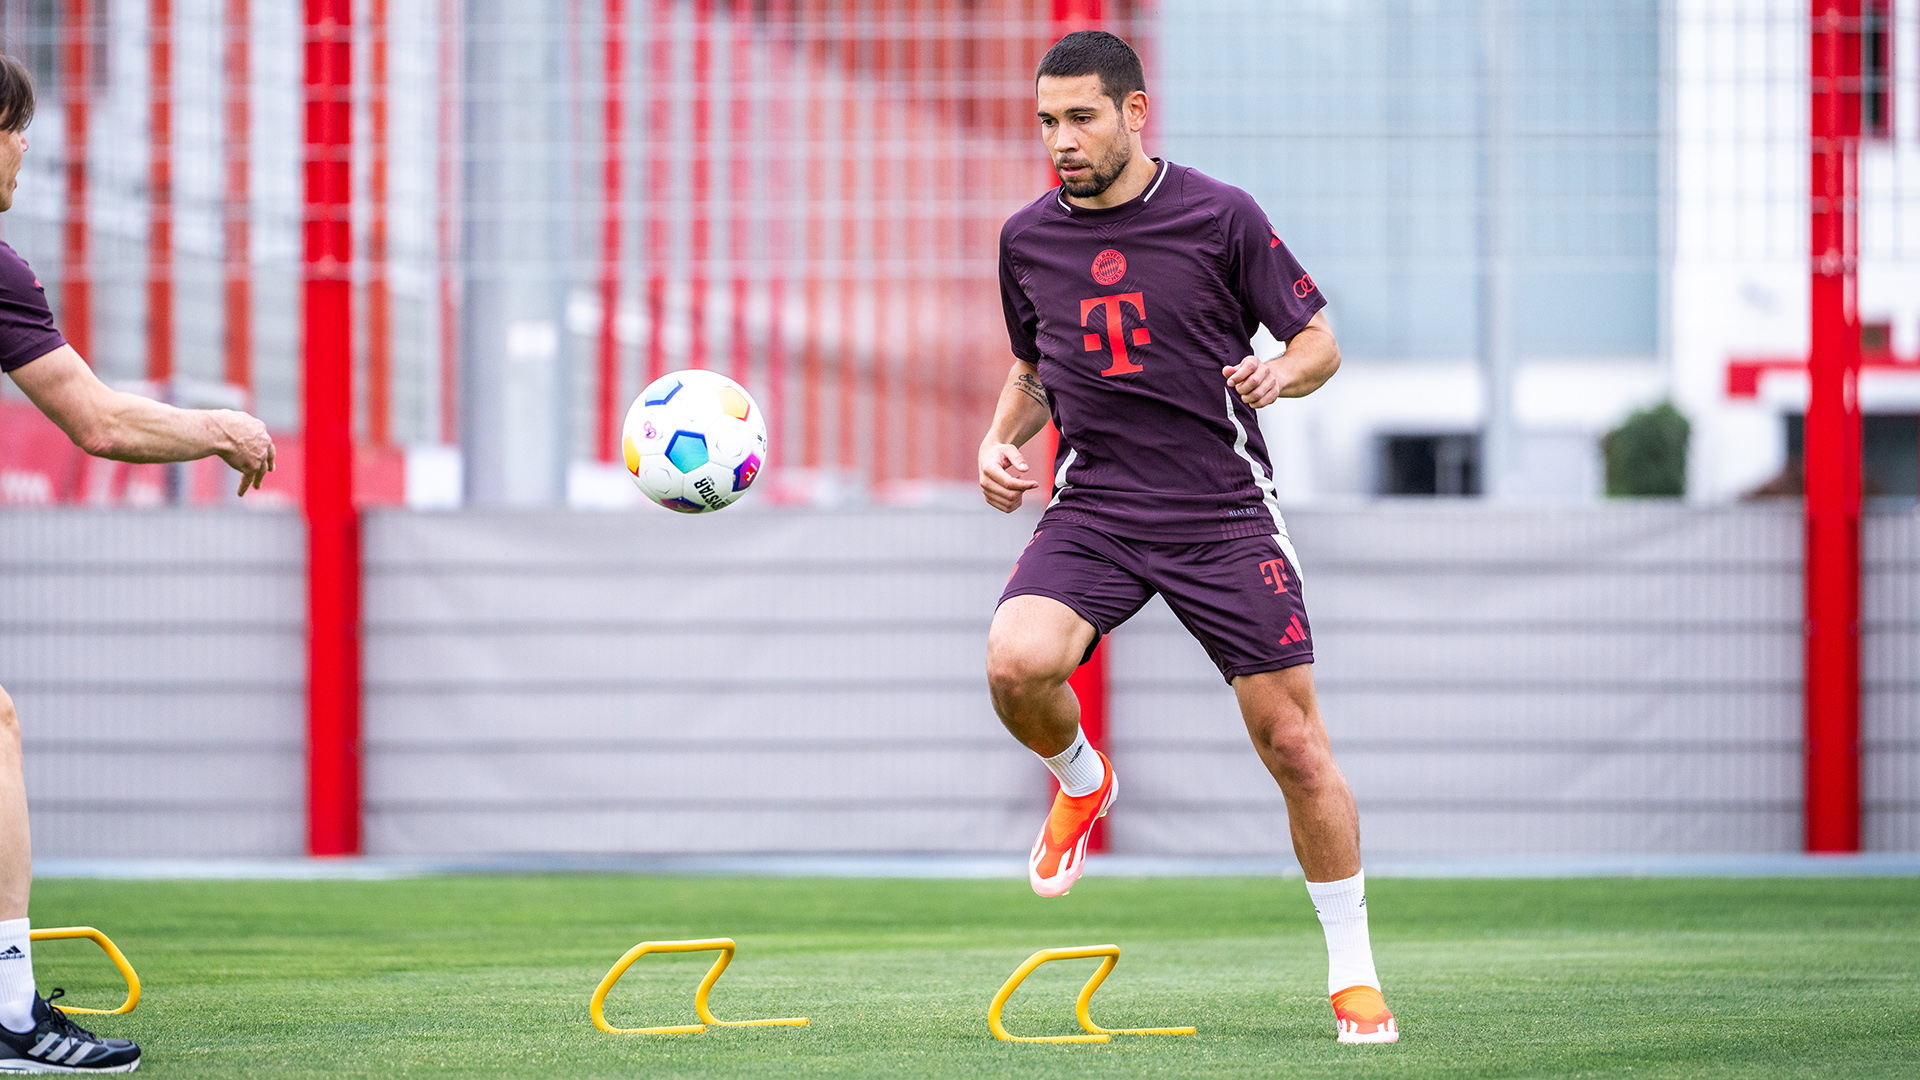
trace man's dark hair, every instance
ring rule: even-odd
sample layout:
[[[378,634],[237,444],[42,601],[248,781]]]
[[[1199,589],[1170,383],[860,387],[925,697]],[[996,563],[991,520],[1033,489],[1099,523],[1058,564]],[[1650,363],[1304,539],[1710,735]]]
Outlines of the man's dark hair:
[[[11,56],[0,54],[0,132],[23,132],[32,120],[35,109],[35,100],[32,76],[23,63]]]
[[[1137,54],[1124,39],[1105,31],[1083,30],[1068,34],[1053,45],[1042,58],[1036,72],[1036,83],[1040,77],[1072,78],[1091,74],[1100,76],[1104,93],[1120,108],[1132,92],[1145,90],[1142,64]]]

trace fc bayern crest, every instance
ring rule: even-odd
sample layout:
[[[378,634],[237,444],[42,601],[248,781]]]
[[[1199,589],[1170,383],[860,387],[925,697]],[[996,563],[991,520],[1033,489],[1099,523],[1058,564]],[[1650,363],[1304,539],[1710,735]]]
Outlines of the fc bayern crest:
[[[1091,267],[1091,272],[1095,281],[1104,286],[1112,285],[1118,282],[1125,276],[1127,269],[1127,261],[1122,253],[1114,249],[1107,249],[1100,252],[1095,258]]]

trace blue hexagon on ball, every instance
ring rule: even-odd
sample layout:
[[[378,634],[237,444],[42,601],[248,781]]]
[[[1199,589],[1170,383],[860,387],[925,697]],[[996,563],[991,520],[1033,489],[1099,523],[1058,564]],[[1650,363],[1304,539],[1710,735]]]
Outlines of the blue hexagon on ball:
[[[678,431],[671,437],[665,456],[683,474],[689,473],[709,463],[710,457],[704,436],[698,432]]]

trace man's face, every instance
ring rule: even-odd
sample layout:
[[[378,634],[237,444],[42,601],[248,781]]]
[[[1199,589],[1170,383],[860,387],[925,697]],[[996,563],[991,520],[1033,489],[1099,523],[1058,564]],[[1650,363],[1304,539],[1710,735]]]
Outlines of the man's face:
[[[1037,85],[1038,111],[1044,139],[1066,194],[1078,198],[1095,198],[1107,190],[1123,172],[1132,158],[1131,135],[1122,112],[1105,93],[1100,75],[1091,74],[1069,78],[1041,77]]]
[[[0,213],[10,209],[23,156],[28,144],[24,131],[0,132]]]

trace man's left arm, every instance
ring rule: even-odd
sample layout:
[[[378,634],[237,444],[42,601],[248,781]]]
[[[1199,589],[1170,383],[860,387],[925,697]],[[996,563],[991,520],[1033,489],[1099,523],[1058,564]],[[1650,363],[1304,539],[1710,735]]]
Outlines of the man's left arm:
[[[1339,348],[1323,312],[1316,312],[1307,324],[1286,341],[1286,350],[1281,356],[1263,362],[1250,354],[1237,365],[1222,368],[1228,384],[1250,407],[1261,408],[1282,397],[1296,398],[1308,395],[1328,381],[1341,365]]]
[[[40,410],[55,422],[77,446],[92,455],[126,462],[174,462],[218,455],[240,474],[239,494],[259,486],[265,474],[274,468],[274,446],[263,423],[249,414],[228,410],[186,410],[105,386],[72,347],[64,345],[10,372],[14,380]]]

